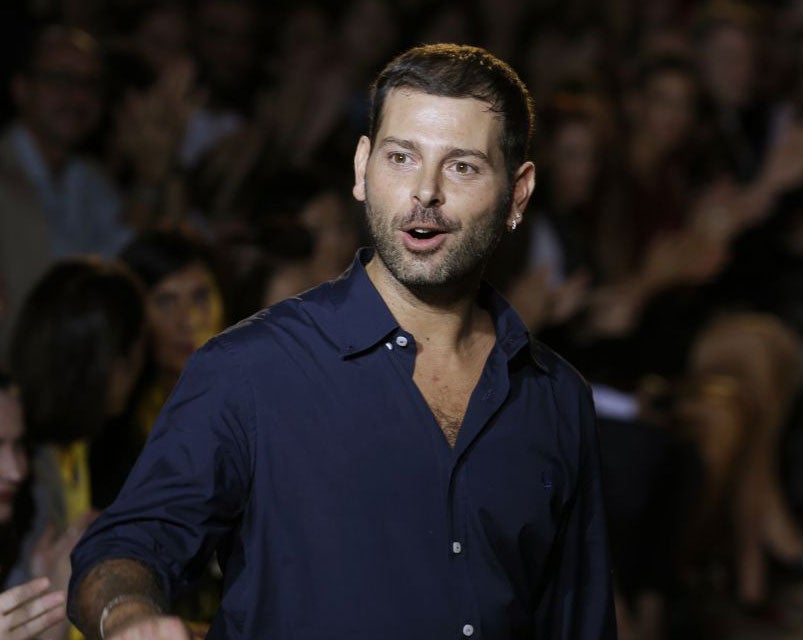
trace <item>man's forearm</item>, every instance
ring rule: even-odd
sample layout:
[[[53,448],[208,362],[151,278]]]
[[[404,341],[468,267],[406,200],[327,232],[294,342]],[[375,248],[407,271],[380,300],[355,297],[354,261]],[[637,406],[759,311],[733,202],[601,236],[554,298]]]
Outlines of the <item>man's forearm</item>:
[[[102,562],[91,569],[81,582],[76,592],[76,610],[78,618],[78,625],[88,640],[100,639],[101,621],[105,637],[109,638],[115,629],[120,629],[136,619],[162,613],[166,610],[165,596],[157,578],[147,566],[135,560],[125,559],[115,559]]]

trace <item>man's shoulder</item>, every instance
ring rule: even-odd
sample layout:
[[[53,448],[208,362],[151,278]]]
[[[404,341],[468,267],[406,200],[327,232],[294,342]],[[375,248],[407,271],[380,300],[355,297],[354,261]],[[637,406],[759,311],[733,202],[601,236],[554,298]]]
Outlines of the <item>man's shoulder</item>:
[[[538,368],[548,375],[554,385],[565,386],[568,390],[579,391],[590,394],[590,387],[581,373],[570,363],[558,353],[531,335],[529,347],[532,358]]]
[[[256,313],[232,325],[210,341],[207,348],[211,349],[219,348],[246,361],[255,359],[261,361],[267,357],[278,358],[294,347],[307,348],[327,340],[325,327],[320,326],[315,311],[322,301],[316,290],[289,298]]]

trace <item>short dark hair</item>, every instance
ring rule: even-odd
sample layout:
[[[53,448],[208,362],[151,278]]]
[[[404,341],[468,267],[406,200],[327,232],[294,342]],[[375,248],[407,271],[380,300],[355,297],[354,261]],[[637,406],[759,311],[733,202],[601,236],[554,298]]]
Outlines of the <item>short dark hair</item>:
[[[450,44],[431,44],[413,48],[395,58],[381,71],[372,86],[369,136],[373,144],[382,119],[384,103],[391,90],[404,87],[439,96],[457,98],[474,98],[488,103],[491,111],[500,114],[503,120],[503,136],[502,145],[507,170],[510,178],[528,157],[534,122],[534,114],[531,96],[516,72],[506,63],[479,47]]]
[[[143,288],[136,278],[122,263],[87,257],[64,259],[54,264],[37,283],[24,302],[12,338],[10,357],[12,374],[19,384],[26,421],[32,441],[65,444],[80,438],[97,435],[106,422],[109,378],[115,358],[128,355],[144,333],[145,311]]]

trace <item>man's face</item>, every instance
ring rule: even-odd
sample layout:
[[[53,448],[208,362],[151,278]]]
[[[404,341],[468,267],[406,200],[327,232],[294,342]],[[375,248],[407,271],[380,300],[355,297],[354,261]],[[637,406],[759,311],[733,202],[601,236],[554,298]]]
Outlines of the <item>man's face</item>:
[[[501,118],[489,110],[487,103],[472,98],[447,98],[402,88],[390,91],[385,102],[380,127],[376,134],[374,147],[365,136],[360,141],[355,158],[356,181],[353,195],[365,203],[368,227],[381,262],[393,278],[406,287],[418,288],[457,284],[479,273],[503,230],[506,220],[512,219],[511,186],[508,181],[501,142],[503,127]],[[520,204],[520,193],[513,197]]]
[[[20,111],[34,133],[49,144],[69,149],[82,142],[98,123],[101,111],[101,68],[99,58],[93,53],[65,40],[46,43],[34,62],[30,75],[16,80],[15,94]]]

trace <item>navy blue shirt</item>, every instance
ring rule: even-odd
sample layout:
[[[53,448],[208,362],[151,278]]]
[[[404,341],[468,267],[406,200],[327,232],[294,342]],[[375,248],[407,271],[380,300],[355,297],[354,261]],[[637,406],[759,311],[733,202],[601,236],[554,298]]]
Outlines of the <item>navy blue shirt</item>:
[[[363,250],[345,276],[266,310],[214,338],[190,360],[117,500],[96,521],[73,553],[73,589],[91,566],[108,557],[136,558],[152,566],[170,596],[197,578],[215,549],[224,568],[224,592],[208,638],[288,640],[337,639],[594,639],[615,637],[608,550],[602,504],[594,413],[588,389],[579,375],[550,351],[532,342],[516,313],[489,287],[482,287],[480,302],[492,315],[498,337],[470,400],[455,447],[451,448],[413,379],[416,339],[399,326],[364,271],[370,252]]]

